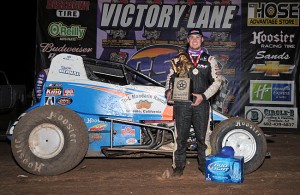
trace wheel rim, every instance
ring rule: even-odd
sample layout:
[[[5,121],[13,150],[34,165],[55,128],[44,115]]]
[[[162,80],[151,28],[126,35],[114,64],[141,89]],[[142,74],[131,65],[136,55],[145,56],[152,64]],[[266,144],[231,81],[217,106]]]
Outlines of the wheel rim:
[[[64,136],[61,130],[55,125],[47,123],[45,123],[35,127],[32,131],[29,136],[29,147],[32,153],[37,156],[43,159],[49,159],[59,154],[63,148],[64,144]]]
[[[245,163],[252,159],[256,152],[256,143],[255,139],[252,135],[251,133],[242,129],[235,129],[226,134],[222,142],[222,147],[227,146],[232,146],[235,152],[235,156],[244,156],[244,161]]]

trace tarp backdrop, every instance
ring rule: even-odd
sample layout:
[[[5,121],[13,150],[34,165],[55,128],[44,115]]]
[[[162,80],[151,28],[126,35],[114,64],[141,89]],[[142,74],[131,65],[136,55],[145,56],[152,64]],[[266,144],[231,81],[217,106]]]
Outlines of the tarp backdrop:
[[[220,92],[215,97],[213,104],[214,109],[224,114],[245,117],[257,123],[264,131],[289,132],[299,131],[299,113],[298,109],[300,100],[299,83],[299,70],[300,32],[299,27],[300,3],[295,1],[267,0],[262,1],[222,0],[218,1],[208,0],[121,0],[94,0],[86,1],[64,0],[38,0],[37,9],[37,39],[35,72],[50,66],[51,58],[60,53],[70,53],[114,62],[125,63],[164,84],[171,65],[170,60],[179,49],[184,49],[186,45],[186,35],[188,30],[195,27],[201,28],[204,35],[204,45],[209,54],[214,55],[222,65],[224,79]]]

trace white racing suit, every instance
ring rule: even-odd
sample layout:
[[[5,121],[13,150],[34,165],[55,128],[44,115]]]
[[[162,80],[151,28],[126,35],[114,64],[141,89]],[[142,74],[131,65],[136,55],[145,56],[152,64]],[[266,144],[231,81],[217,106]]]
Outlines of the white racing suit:
[[[200,56],[198,63],[194,66],[190,67],[189,72],[189,77],[191,80],[191,85],[192,87],[191,92],[197,94],[201,94],[204,100],[197,106],[191,106],[191,102],[184,102],[174,101],[174,113],[176,124],[176,144],[174,149],[175,151],[173,157],[173,169],[177,168],[184,169],[186,164],[186,160],[187,140],[189,136],[191,125],[193,126],[196,137],[197,143],[198,165],[199,170],[203,172],[205,171],[205,153],[207,146],[205,143],[205,137],[206,133],[209,123],[210,105],[208,99],[212,97],[216,93],[220,87],[222,81],[222,77],[220,71],[219,65],[215,58],[204,52]],[[174,79],[177,75],[171,67],[169,75],[167,77],[166,88],[166,92],[173,89],[173,85]],[[195,96],[193,100],[195,102]]]

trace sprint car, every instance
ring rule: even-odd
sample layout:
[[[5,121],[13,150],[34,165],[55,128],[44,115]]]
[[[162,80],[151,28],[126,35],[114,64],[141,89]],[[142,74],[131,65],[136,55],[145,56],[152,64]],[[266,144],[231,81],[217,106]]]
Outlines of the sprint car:
[[[23,113],[8,127],[7,136],[10,140],[12,153],[19,166],[29,173],[36,175],[57,175],[70,171],[80,164],[85,157],[98,157],[109,158],[126,157],[130,158],[148,156],[173,156],[176,138],[173,114],[173,107],[167,104],[164,94],[164,85],[125,64],[104,61],[71,54],[63,53],[53,58],[40,102],[33,105]],[[208,146],[207,154],[218,154],[224,146],[233,146],[236,156],[244,156],[244,174],[250,173],[258,169],[264,161],[267,151],[266,139],[262,130],[253,122],[241,117],[231,117],[225,116],[215,110],[211,110],[211,124],[207,131],[206,141]],[[196,144],[193,129],[191,125],[187,151],[187,157],[196,157]]]

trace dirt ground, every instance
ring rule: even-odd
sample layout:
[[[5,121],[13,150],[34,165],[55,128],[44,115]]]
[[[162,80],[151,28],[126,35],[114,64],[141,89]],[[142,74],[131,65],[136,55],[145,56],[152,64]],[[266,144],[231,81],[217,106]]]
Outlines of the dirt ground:
[[[145,195],[150,194],[227,194],[275,194],[294,195],[300,193],[300,134],[277,134],[276,136],[267,138],[268,146],[268,150],[271,154],[271,157],[267,157],[261,167],[251,174],[244,175],[244,182],[240,184],[221,183],[205,181],[204,176],[198,171],[196,158],[188,158],[188,163],[181,178],[169,178],[167,173],[171,173],[172,158],[150,158],[128,159],[86,158],[74,169],[66,173],[55,176],[38,176],[27,173],[18,166],[11,155],[10,142],[1,137],[0,142],[0,194],[141,194]],[[0,125],[2,132],[6,123],[0,115]]]

